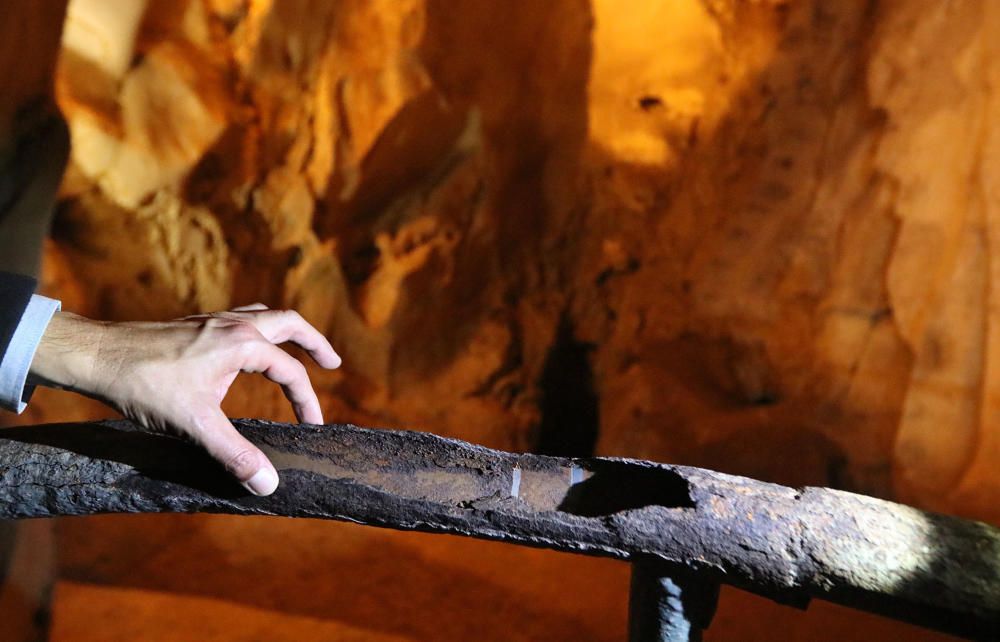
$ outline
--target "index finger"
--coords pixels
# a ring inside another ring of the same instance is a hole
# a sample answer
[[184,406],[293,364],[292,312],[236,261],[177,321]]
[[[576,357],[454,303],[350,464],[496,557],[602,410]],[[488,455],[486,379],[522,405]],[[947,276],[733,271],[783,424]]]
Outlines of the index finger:
[[306,350],[315,361],[324,368],[335,369],[341,365],[342,360],[325,336],[309,323],[295,310],[262,310],[247,316],[246,320],[250,323],[271,343],[278,344],[289,341]]
[[278,347],[263,341],[258,341],[246,352],[241,369],[247,372],[259,372],[268,379],[280,385],[286,397],[291,403],[299,421],[314,424],[324,424],[319,401],[310,381],[306,370],[302,363]]

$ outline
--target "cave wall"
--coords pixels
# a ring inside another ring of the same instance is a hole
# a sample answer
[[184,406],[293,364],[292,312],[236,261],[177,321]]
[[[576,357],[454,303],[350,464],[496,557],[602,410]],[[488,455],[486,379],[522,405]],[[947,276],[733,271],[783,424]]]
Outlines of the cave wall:
[[[988,2],[849,2],[688,0],[623,6],[610,0],[533,2],[280,2],[128,0],[109,13],[97,0],[71,2],[57,78],[57,99],[71,127],[73,150],[49,255],[50,271],[83,312],[110,319],[166,317],[256,301],[297,308],[330,336],[345,358],[343,373],[319,379],[329,416],[419,427],[516,450],[570,437],[573,449],[699,464],[786,482],[835,485],[994,520],[996,428],[991,255],[998,194],[991,171],[999,148],[990,117],[995,111],[997,9]],[[279,395],[249,384],[229,405],[241,415],[280,415]]]
[[[425,429],[503,448],[632,456],[699,465],[791,484],[831,485],[997,522],[998,450],[995,295],[1000,141],[997,136],[1000,9],[988,0],[912,1],[729,0],[488,2],[484,0],[117,0],[11,0],[0,40],[0,68],[0,158],[9,159],[15,109],[47,96],[58,56],[53,95],[69,125],[73,149],[45,259],[44,289],[74,311],[106,319],[164,318],[258,301],[298,309],[329,336],[346,361],[338,373],[312,372],[328,418]],[[282,609],[319,619],[332,610],[363,628],[374,622],[406,639],[432,639],[441,621],[429,599],[405,603],[381,580],[424,560],[399,585],[449,598],[471,617],[448,622],[464,635],[478,630],[474,606],[484,595],[523,622],[524,640],[575,627],[584,639],[615,639],[622,629],[627,578],[621,568],[476,545],[312,525],[163,517],[154,522],[79,520],[60,525],[61,609],[86,614],[109,598],[80,587],[127,585],[169,602],[180,593],[267,609],[292,584]],[[778,623],[791,639],[840,639],[864,629],[873,640],[904,630],[820,606],[802,614],[727,594],[713,630],[718,639],[769,639]],[[225,406],[230,415],[292,418],[279,390],[249,378],[239,380]],[[94,402],[40,390],[23,421],[57,421],[103,415]],[[335,564],[358,594],[306,579],[308,568]],[[604,589],[556,599],[563,573]],[[124,591],[113,602],[152,619],[147,595]],[[225,592],[259,567],[270,574],[236,597]],[[254,612],[264,627],[291,627],[277,611]],[[223,558],[210,578],[184,559]],[[63,615],[56,629],[91,624]]]

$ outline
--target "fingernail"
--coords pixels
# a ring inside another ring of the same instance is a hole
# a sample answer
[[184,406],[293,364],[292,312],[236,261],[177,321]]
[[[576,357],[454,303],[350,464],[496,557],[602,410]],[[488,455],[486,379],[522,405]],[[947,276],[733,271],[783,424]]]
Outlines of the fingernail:
[[333,358],[331,363],[328,369],[334,369],[339,368],[342,364],[342,359],[337,352],[333,352]]
[[279,481],[277,475],[272,469],[265,467],[257,471],[250,479],[243,483],[243,486],[252,493],[258,496],[266,496],[272,494],[277,488]]

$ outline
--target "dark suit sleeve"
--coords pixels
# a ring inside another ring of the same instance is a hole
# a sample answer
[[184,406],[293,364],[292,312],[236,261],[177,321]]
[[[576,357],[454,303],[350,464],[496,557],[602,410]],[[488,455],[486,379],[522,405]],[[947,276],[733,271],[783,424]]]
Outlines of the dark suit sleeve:
[[0,360],[6,352],[12,337],[33,294],[36,286],[34,278],[0,271]]

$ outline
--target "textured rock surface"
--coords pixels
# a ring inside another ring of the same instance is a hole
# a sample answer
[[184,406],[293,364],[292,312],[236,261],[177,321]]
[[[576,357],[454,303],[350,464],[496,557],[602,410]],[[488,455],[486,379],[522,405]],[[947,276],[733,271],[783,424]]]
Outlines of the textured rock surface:
[[[990,0],[886,2],[798,0],[619,2],[613,0],[485,3],[473,1],[121,0],[110,13],[101,0],[72,1],[57,78],[59,100],[75,144],[54,241],[47,254],[48,289],[74,310],[107,318],[160,317],[258,300],[298,307],[333,338],[347,361],[343,373],[316,376],[329,418],[413,426],[513,450],[572,437],[575,449],[700,465],[787,483],[840,486],[998,522],[994,252],[997,209],[997,12]],[[15,0],[7,12],[26,16],[0,40],[4,86],[0,131],[7,131],[11,106],[44,91],[64,2]],[[238,385],[228,406],[233,414],[290,418],[279,391],[249,382]],[[23,421],[63,421],[96,415],[91,402],[43,393]]]
[[[320,382],[331,414],[419,426],[497,446],[528,449],[547,431],[579,432],[579,448],[716,467],[780,481],[832,484],[987,518],[994,517],[996,419],[992,410],[990,229],[997,205],[991,120],[997,10],[986,0],[959,3],[683,2],[621,4],[608,0],[486,5],[476,2],[129,2],[111,18],[90,0],[71,4],[59,78],[59,99],[71,125],[74,149],[52,260],[70,264],[86,312],[110,318],[159,317],[255,301],[296,307],[333,337],[348,363],[343,374]],[[253,390],[243,399],[242,414],[274,415],[277,396]],[[574,414],[545,405],[546,396],[597,400]],[[566,375],[580,363],[593,369],[591,378]]]

